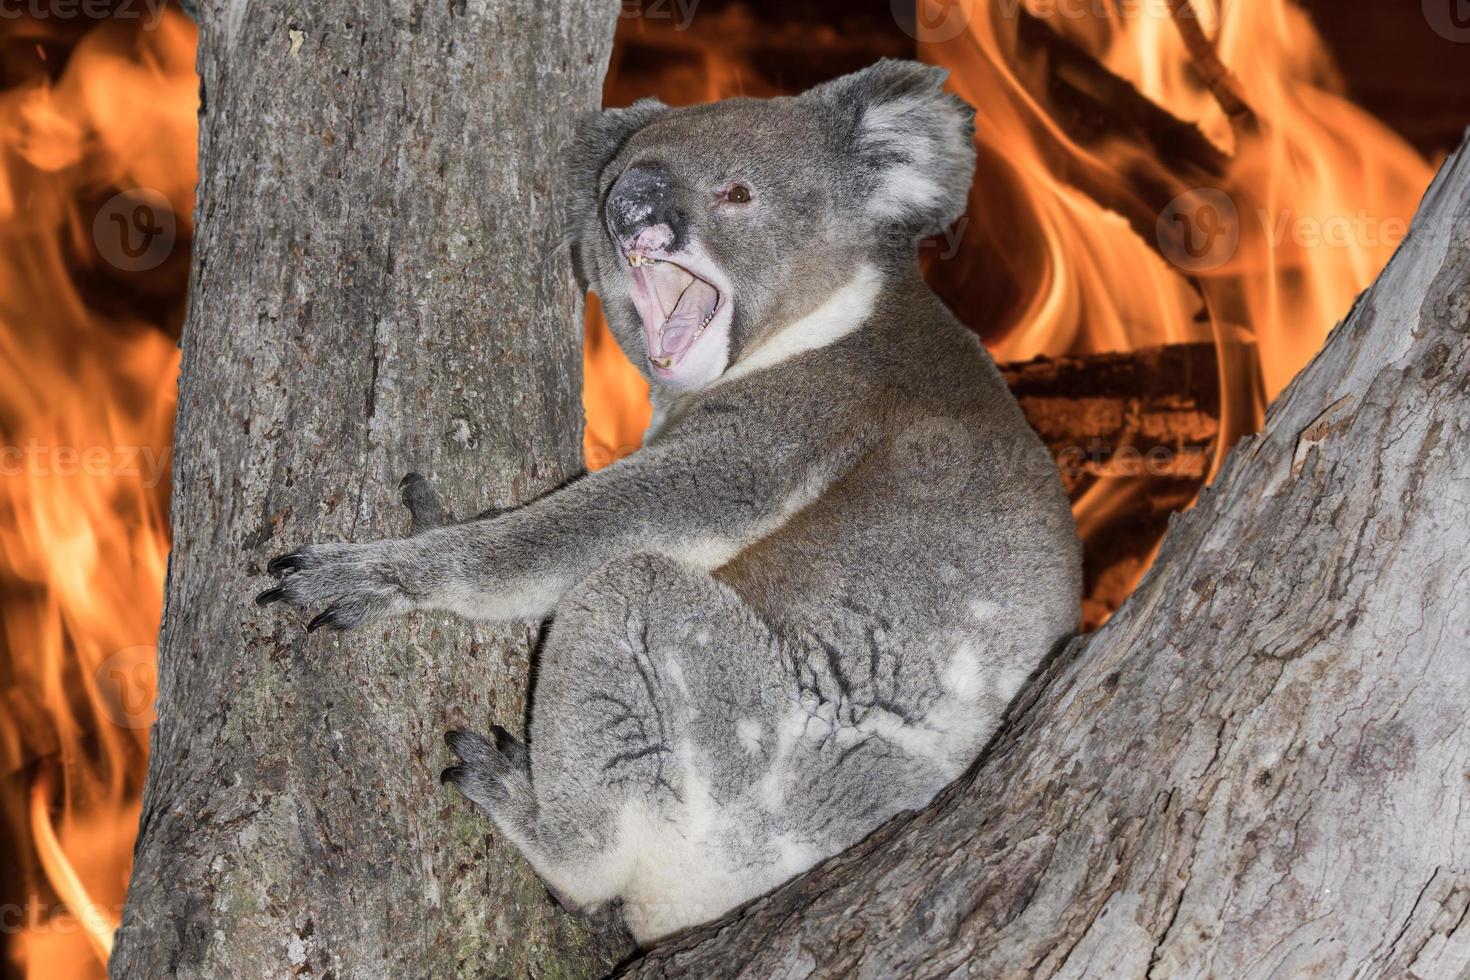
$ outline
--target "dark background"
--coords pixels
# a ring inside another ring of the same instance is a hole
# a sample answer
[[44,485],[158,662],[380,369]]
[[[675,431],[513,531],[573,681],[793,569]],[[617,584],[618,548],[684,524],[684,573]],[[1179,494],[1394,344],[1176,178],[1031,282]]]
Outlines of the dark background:
[[[768,89],[792,91],[868,64],[875,50],[901,55],[913,52],[914,41],[897,26],[889,0],[682,0],[625,0],[618,31],[622,62],[610,75],[617,85],[608,102],[635,91],[645,94],[669,84],[669,69],[695,77],[700,72],[696,57],[667,43],[689,4],[695,2],[689,30],[701,43],[735,45],[750,51],[749,61],[757,77],[743,79],[749,95],[767,94]],[[1434,12],[1440,24],[1452,24],[1462,0],[1299,0],[1330,48],[1352,99],[1387,123],[1434,162],[1456,146],[1470,120],[1470,16],[1461,15],[1455,41],[1431,28],[1429,15]],[[749,31],[727,29],[706,37],[708,26],[723,21],[732,7],[748,11]],[[1086,0],[1090,3],[1127,5],[1157,0]],[[1258,0],[1226,0],[1246,4]]]

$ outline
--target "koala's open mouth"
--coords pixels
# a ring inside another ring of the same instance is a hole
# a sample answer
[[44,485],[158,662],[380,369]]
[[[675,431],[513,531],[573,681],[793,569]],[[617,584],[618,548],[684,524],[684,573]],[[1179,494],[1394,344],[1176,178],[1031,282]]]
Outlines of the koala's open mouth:
[[721,293],[712,283],[674,262],[635,253],[627,257],[634,283],[633,300],[644,325],[650,363],[660,372],[670,371],[695,345],[721,310]]

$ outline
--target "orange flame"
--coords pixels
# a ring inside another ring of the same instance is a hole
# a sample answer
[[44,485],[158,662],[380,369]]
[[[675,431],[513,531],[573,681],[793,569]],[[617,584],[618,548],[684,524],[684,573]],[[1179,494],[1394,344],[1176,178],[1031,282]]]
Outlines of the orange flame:
[[168,469],[190,214],[196,175],[196,31],[189,20],[172,10],[156,23],[141,11],[136,22],[118,14],[96,23],[38,19],[8,21],[7,54],[25,52],[9,75],[22,80],[0,93],[0,595],[4,712],[0,717],[5,864],[15,870],[7,902],[10,963],[26,977],[101,976],[120,915],[138,814],[152,711],[153,659],[167,556]]
[[[965,28],[952,38],[920,40],[920,57],[950,67],[952,88],[977,107],[977,142],[984,162],[972,200],[973,225],[965,230],[966,243],[988,254],[1023,248],[1026,257],[1009,265],[1020,298],[998,322],[976,323],[999,361],[1132,349],[1164,343],[1209,340],[1219,347],[1220,424],[1213,464],[1217,467],[1229,445],[1258,425],[1265,406],[1321,346],[1328,332],[1385,263],[1402,236],[1432,171],[1415,150],[1344,97],[1326,49],[1304,13],[1284,0],[1219,5],[1209,0],[1117,3],[1034,0],[960,5]],[[1053,103],[1054,65],[1025,54],[1021,37],[1028,12],[1038,26],[1081,50],[1175,118],[1195,125],[1208,141],[1194,166],[1172,166],[1127,141],[1070,130],[1059,123],[1067,108]],[[1084,541],[1098,534],[1147,488],[1147,480],[1104,477],[1091,484],[1074,505]],[[1219,152],[1220,171],[1208,174],[1210,152]]]
[[[1194,123],[1230,157],[1226,170],[1209,188],[1149,167],[1148,178],[1172,177],[1177,193],[1220,189],[1233,204],[1239,244],[1217,266],[1179,269],[1160,259],[1153,245],[1110,218],[1109,211],[1059,184],[1037,132],[1044,129],[1071,157],[1063,166],[1102,166],[1119,188],[1137,192],[1137,149],[1125,146],[1082,147],[1059,130],[1047,108],[1011,67],[1017,21],[997,14],[1015,3],[975,8],[963,35],[947,42],[920,45],[921,56],[953,69],[953,87],[980,108],[977,138],[1023,187],[1023,199],[1043,228],[1047,261],[1032,303],[994,347],[1002,360],[1092,350],[1124,350],[1161,342],[1223,335],[1226,299],[1244,304],[1232,317],[1259,347],[1267,398],[1274,397],[1318,349],[1353,297],[1370,283],[1397,244],[1432,173],[1428,163],[1388,128],[1345,99],[1330,56],[1305,13],[1285,0],[1218,5],[1208,0],[1172,0],[1184,13],[1172,16],[1167,2],[1087,4],[1062,0],[1030,0],[1045,22],[1176,117]],[[1199,58],[1192,58],[1180,22],[1197,24],[1202,38],[1229,74],[1226,86],[1254,116],[1254,126],[1241,128],[1200,76]],[[1201,303],[1185,289],[1182,272],[1204,280],[1210,329],[1191,325]],[[1110,8],[1117,12],[1107,17],[1063,14]]]

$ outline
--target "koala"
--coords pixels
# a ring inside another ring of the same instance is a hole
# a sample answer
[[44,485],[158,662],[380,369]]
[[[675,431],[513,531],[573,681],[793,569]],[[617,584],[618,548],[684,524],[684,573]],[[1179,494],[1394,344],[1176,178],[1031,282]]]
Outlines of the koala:
[[922,807],[975,760],[1029,674],[1080,625],[1080,550],[1072,515],[1054,465],[977,337],[957,321],[919,276],[918,243],[962,214],[974,166],[972,108],[943,91],[943,70],[891,59],[789,98],[731,100],[675,110],[652,100],[598,114],[581,128],[570,159],[573,265],[602,303],[615,338],[651,383],[655,417],[639,451],[522,507],[438,527],[440,509],[421,479],[409,478],[404,494],[422,530],[402,540],[307,545],[269,562],[277,583],[257,598],[320,611],[309,627],[348,628],[412,610],[441,610],[481,620],[551,620],[539,650],[525,743],[501,727],[446,736],[458,761],[443,773],[516,846],[558,900],[584,910],[615,902],[642,945],[725,913],[861,839],[894,814]]

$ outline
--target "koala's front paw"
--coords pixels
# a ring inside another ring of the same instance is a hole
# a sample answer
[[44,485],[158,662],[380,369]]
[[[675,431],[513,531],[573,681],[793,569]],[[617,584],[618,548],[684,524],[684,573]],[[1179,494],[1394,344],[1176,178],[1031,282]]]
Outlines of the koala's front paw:
[[381,541],[363,544],[309,545],[273,559],[266,570],[281,582],[256,596],[256,603],[262,606],[281,601],[302,609],[326,607],[306,626],[309,632],[324,626],[341,630],[350,629],[387,616],[408,611],[416,605],[404,584],[391,550],[393,542]]

